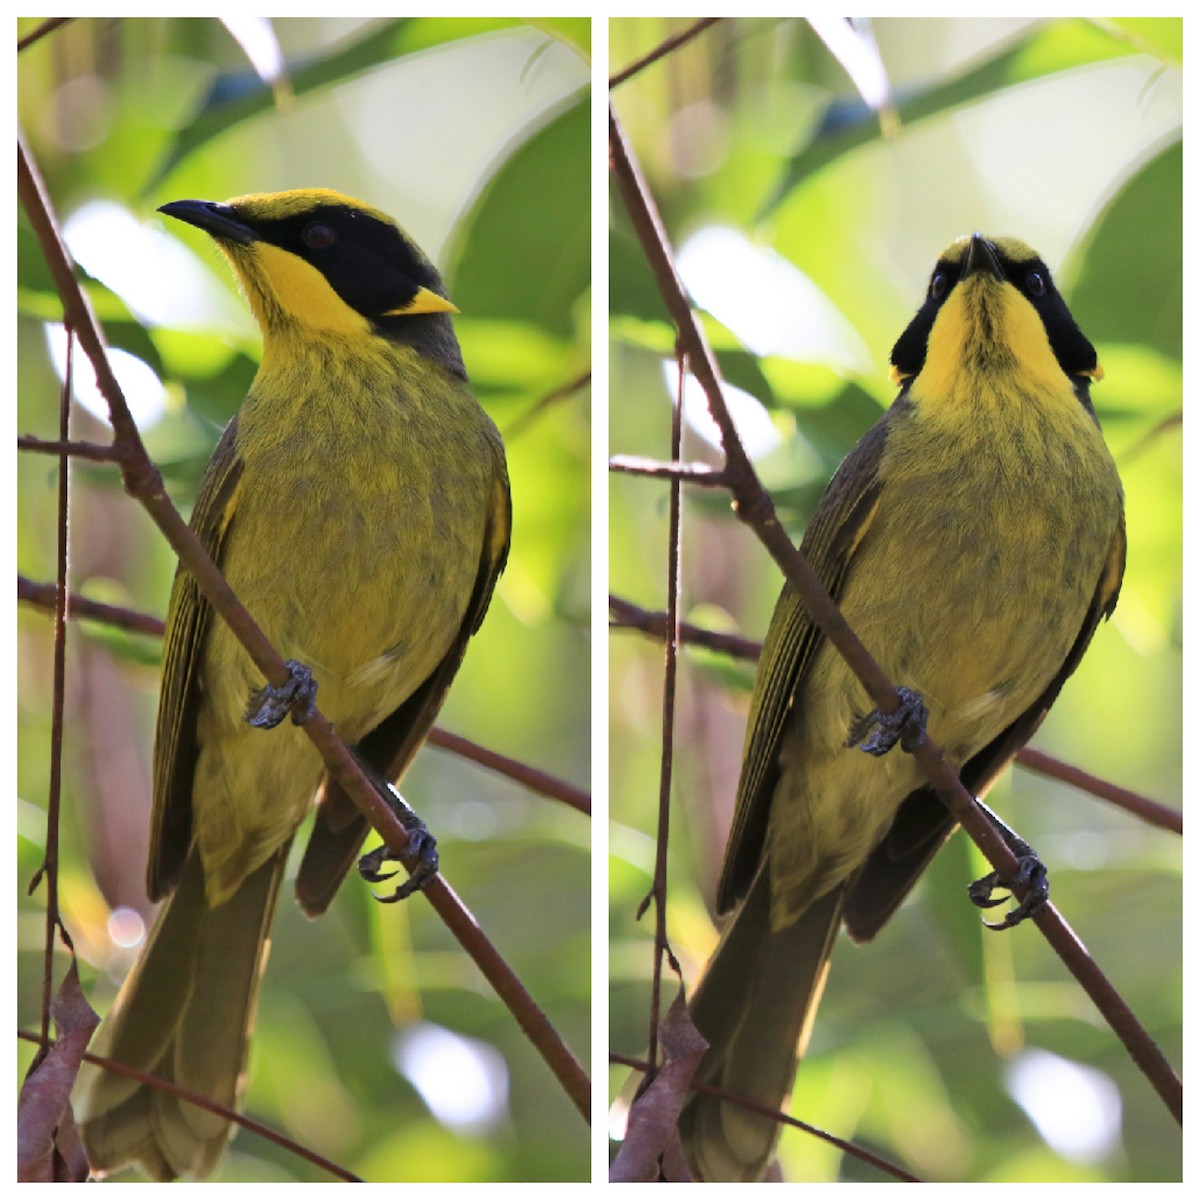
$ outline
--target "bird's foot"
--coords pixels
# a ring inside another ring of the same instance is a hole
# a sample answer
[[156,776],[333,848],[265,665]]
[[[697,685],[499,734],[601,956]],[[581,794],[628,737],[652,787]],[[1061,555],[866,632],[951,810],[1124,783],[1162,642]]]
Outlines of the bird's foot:
[[385,844],[359,858],[358,870],[363,879],[370,883],[380,883],[394,877],[397,871],[383,872],[381,868],[385,862],[400,862],[410,873],[408,879],[398,886],[390,896],[372,893],[381,903],[395,903],[424,888],[438,871],[439,863],[436,840],[416,813],[399,795],[395,790],[389,787],[385,796],[409,837],[408,845],[401,855],[394,854]]
[[315,709],[315,699],[318,686],[309,668],[293,660],[288,660],[284,663],[290,673],[288,683],[278,687],[269,683],[252,696],[246,710],[246,721],[255,728],[264,729],[276,728],[290,712],[294,724],[302,725],[310,719]]
[[847,747],[857,746],[865,752],[877,757],[885,754],[899,742],[903,749],[911,753],[925,740],[928,709],[919,693],[906,687],[898,687],[897,692],[901,705],[893,712],[887,715],[877,709],[855,720],[845,743]]
[[996,870],[970,884],[968,888],[969,899],[979,908],[992,908],[1004,902],[1004,897],[992,898],[993,889],[1000,888],[1009,891],[1027,889],[1024,899],[998,923],[983,921],[989,929],[998,930],[1011,928],[1037,913],[1049,900],[1049,882],[1047,869],[1031,846],[1018,836],[986,807],[981,805],[1017,859],[1019,868],[1014,875],[1005,878]]

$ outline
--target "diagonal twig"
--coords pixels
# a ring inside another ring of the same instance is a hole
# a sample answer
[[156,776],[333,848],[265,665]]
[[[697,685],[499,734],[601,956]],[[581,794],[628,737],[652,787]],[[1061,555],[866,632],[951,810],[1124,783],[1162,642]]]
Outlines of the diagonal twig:
[[682,31],[667,38],[649,52],[610,77],[609,88],[615,88],[650,65],[687,42],[723,18],[701,18]]
[[18,40],[16,52],[20,53],[58,28],[74,19],[70,17],[60,17],[58,18],[49,18],[43,21],[26,35]]

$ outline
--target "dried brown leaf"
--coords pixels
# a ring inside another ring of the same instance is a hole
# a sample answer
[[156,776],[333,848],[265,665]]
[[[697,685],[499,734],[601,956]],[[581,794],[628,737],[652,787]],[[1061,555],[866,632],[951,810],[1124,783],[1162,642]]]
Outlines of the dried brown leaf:
[[86,1180],[88,1173],[88,1164],[78,1137],[69,1103],[70,1093],[92,1033],[100,1020],[87,1002],[79,985],[76,964],[73,960],[51,1005],[51,1013],[58,1031],[58,1040],[35,1062],[22,1087],[18,1102],[18,1182],[64,1182]]
[[659,1029],[664,1061],[652,1084],[631,1106],[624,1141],[610,1168],[610,1182],[652,1182],[662,1178],[672,1181],[688,1181],[690,1177],[680,1146],[677,1123],[699,1063],[708,1046],[692,1021],[681,989]]

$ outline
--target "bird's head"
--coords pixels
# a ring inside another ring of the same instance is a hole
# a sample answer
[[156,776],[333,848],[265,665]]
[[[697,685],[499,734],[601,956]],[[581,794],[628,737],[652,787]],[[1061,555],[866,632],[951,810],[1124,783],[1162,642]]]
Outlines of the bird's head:
[[374,208],[327,188],[244,195],[224,202],[181,200],[163,205],[159,211],[208,232],[232,266],[245,291],[255,317],[266,339],[290,335],[356,338],[373,335],[408,344],[444,359],[448,343],[461,371],[461,363],[447,314],[458,311],[446,296],[442,280],[430,261],[392,219]]
[[1082,333],[1061,296],[1044,261],[1028,245],[1014,238],[989,238],[977,233],[957,239],[943,252],[933,270],[923,304],[892,349],[892,379],[899,384],[926,372],[935,386],[949,388],[951,376],[958,372],[1015,372],[1043,385],[1066,378],[1086,392],[1086,382],[1103,377],[1094,347]]

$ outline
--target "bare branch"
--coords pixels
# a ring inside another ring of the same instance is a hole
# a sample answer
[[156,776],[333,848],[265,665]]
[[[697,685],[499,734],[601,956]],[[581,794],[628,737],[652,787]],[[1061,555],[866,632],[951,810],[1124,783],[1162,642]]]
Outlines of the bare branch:
[[74,442],[67,440],[48,441],[31,436],[18,436],[17,449],[55,455],[60,455],[84,458],[95,461],[119,463],[122,459],[124,452],[122,447],[88,442]]
[[[71,592],[69,596],[68,619],[92,618],[114,627],[151,636],[162,637],[166,623],[161,619],[142,612],[96,601]],[[41,584],[17,574],[17,598],[36,607],[53,611],[58,590],[54,584]]]
[[[724,634],[684,622],[679,625],[681,639],[685,644],[698,645],[723,653],[735,658],[753,661],[757,659],[761,650],[761,643],[736,635]],[[664,613],[650,611],[610,594],[609,607],[611,616],[610,627],[635,629],[648,634],[660,640],[664,638],[666,626]]]
[[621,71],[609,78],[609,90],[616,87],[658,60],[686,43],[711,26],[717,23],[722,18],[703,18],[695,22],[686,29],[667,38],[647,54],[630,64]]
[[[669,480],[669,515],[667,581],[667,608],[665,622],[665,656],[661,726],[660,777],[655,869],[651,893],[643,899],[638,912],[639,920],[652,900],[655,907],[655,926],[648,1058],[652,1063],[658,1060],[662,963],[665,955],[678,975],[680,969],[666,939],[667,883],[671,785],[674,756],[674,731],[679,634],[680,567],[681,561],[681,486],[678,477]],[[684,364],[681,353],[678,387],[672,414],[671,451],[673,459],[678,460],[682,451]]]
[[724,472],[707,464],[700,463],[660,462],[638,456],[617,455],[610,458],[609,467],[613,472],[684,481],[712,487],[726,487],[728,482]]
[[50,18],[45,20],[24,37],[19,39],[17,45],[17,53],[21,52],[58,28],[74,19],[70,16],[60,18]]
[[1016,762],[1027,769],[1056,779],[1108,801],[1152,825],[1183,835],[1183,817],[1180,811],[1096,776],[1032,747],[1026,746],[1017,753]]
[[504,431],[505,440],[518,436],[544,412],[555,404],[570,398],[577,392],[590,385],[591,379],[590,369],[574,379],[542,396],[526,411],[518,416]]
[[512,758],[495,752],[450,731],[434,726],[426,739],[429,744],[436,745],[493,770],[525,786],[531,791],[551,799],[558,800],[586,815],[591,816],[592,807],[590,795],[566,781]]
[[[33,877],[28,891],[32,892],[44,877],[46,884],[46,902],[41,1025],[43,1037],[49,1035],[54,992],[53,975],[56,935],[60,929],[69,949],[71,940],[61,923],[58,904],[58,873],[66,667],[68,534],[69,528],[69,458],[62,452],[58,465],[56,574],[54,618],[52,715],[45,854],[41,865]],[[60,440],[66,441],[69,437],[71,387],[74,362],[74,338],[68,324],[66,366],[59,399]]]

